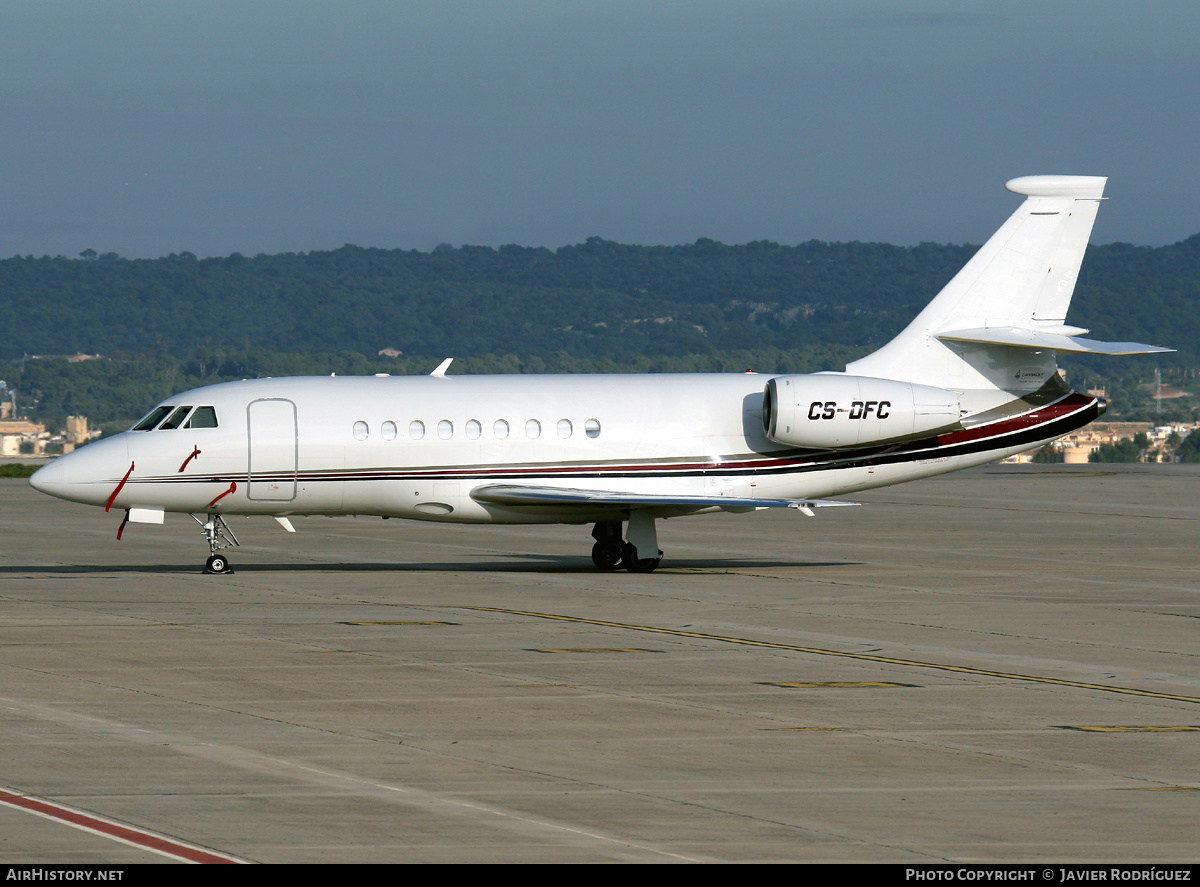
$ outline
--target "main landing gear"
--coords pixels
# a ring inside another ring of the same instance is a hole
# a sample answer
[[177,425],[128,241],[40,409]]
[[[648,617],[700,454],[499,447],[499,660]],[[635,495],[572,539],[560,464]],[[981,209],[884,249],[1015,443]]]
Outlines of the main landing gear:
[[[654,518],[648,511],[633,511],[630,516],[626,540],[621,539],[621,521],[599,521],[593,529],[592,536],[596,541],[592,550],[592,559],[598,569],[608,571],[624,567],[628,572],[647,573],[654,571],[662,560],[663,552],[658,548]],[[657,556],[648,558],[639,556],[643,552],[656,552]]]
[[194,514],[190,516],[201,526],[203,534],[210,548],[210,555],[206,562],[204,572],[212,574],[228,574],[233,572],[227,557],[220,552],[228,547],[241,545],[220,514],[206,514],[206,520],[202,520]]

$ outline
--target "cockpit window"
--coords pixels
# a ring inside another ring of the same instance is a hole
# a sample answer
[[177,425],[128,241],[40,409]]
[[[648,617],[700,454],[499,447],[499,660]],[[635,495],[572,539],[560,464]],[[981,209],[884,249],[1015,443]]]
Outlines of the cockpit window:
[[148,431],[152,429],[170,412],[174,409],[172,406],[160,406],[155,409],[132,428],[133,431]]
[[158,430],[168,430],[178,428],[191,410],[191,405],[187,406],[182,406],[175,410],[167,420],[162,423]]
[[218,427],[217,419],[214,407],[210,406],[199,406],[192,415],[186,426],[188,428],[214,428]]

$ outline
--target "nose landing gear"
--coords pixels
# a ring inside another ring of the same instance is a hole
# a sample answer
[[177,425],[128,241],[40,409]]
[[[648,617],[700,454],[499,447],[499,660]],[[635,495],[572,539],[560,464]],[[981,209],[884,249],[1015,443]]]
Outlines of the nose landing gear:
[[206,562],[203,572],[211,574],[229,574],[233,572],[227,557],[219,552],[227,548],[240,545],[236,537],[219,514],[206,514],[206,520],[202,520],[194,514],[190,516],[201,526],[202,532],[210,548],[210,555]]

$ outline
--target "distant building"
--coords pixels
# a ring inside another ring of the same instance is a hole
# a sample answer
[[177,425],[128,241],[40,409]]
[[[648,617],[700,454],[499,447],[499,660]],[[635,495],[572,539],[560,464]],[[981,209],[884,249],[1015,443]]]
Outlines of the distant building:
[[49,437],[44,425],[21,419],[0,420],[0,456],[10,457],[43,455],[45,446],[45,440]]
[[1174,448],[1168,447],[1167,442],[1173,433],[1182,439],[1195,430],[1195,425],[1180,424],[1167,426],[1153,426],[1149,423],[1112,422],[1108,423],[1092,423],[1054,442],[1053,446],[1063,451],[1064,461],[1069,464],[1083,464],[1088,462],[1090,454],[1104,444],[1115,444],[1122,440],[1131,440],[1139,433],[1145,434],[1152,444],[1145,454],[1145,462],[1174,462]]
[[87,418],[82,416],[69,416],[66,421],[65,432],[61,435],[51,436],[44,424],[22,419],[0,419],[0,457],[37,457],[70,453],[78,446],[101,435],[101,430],[89,431]]
[[71,363],[76,363],[90,360],[105,359],[103,355],[99,354],[94,355],[82,353],[78,353],[71,355],[55,355],[51,354],[41,355],[29,355],[29,359],[36,360],[63,359]]
[[68,416],[66,419],[66,428],[64,436],[67,441],[74,445],[79,445],[85,443],[89,438],[87,418],[82,416]]

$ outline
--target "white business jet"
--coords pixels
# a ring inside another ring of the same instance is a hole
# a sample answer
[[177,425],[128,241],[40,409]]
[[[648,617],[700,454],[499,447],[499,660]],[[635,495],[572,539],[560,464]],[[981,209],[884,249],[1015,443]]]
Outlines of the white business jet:
[[1103,401],[1070,389],[1057,370],[1055,352],[1130,354],[1171,350],[1137,343],[1097,342],[1064,321],[1106,181],[1105,177],[1037,176],[1013,179],[1006,186],[1027,199],[906,329],[880,350],[836,372],[765,377],[753,374],[447,376],[448,359],[429,376],[309,377],[245,380],[191,390],[165,400],[128,431],[93,443],[42,467],[30,480],[34,488],[61,498],[125,512],[117,538],[129,523],[162,523],[166,511],[192,514],[209,544],[208,573],[229,572],[225,549],[238,543],[224,519],[230,515],[269,515],[289,531],[295,515],[366,515],[450,522],[594,524],[592,558],[599,569],[655,570],[661,559],[655,521],[685,515],[789,506],[811,516],[814,508],[850,504],[828,498],[966,468],[1034,448],[1082,426],[1104,413]]

